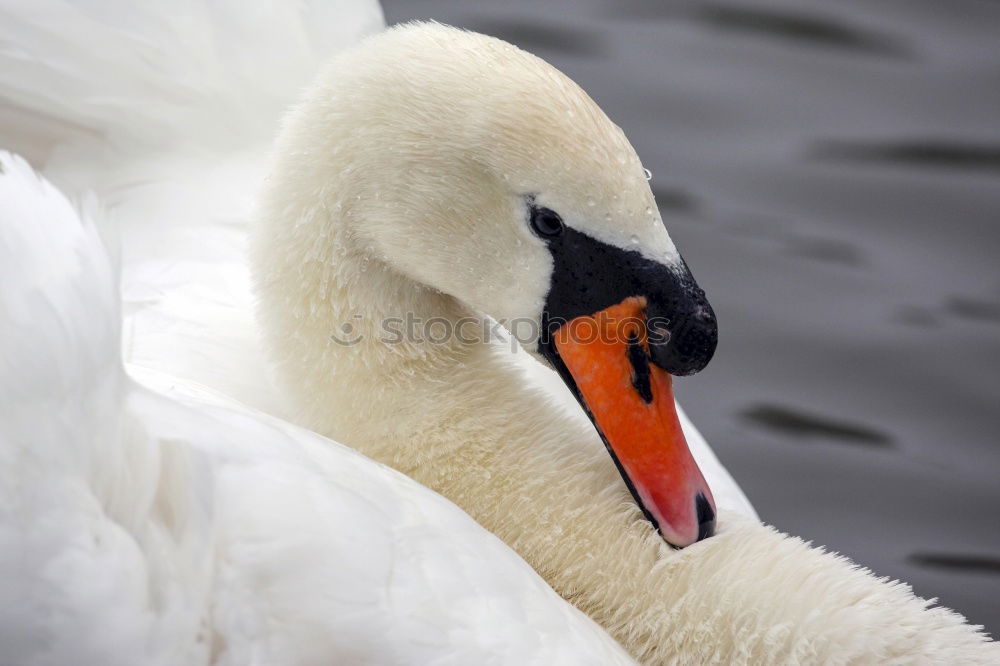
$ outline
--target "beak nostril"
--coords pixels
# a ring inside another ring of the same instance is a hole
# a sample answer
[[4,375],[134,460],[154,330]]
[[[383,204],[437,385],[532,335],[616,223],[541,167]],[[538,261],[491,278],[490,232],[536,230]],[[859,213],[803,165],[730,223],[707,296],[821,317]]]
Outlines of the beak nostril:
[[716,522],[716,515],[714,510],[704,494],[699,492],[696,497],[696,512],[698,523],[698,541],[705,539],[714,535]]

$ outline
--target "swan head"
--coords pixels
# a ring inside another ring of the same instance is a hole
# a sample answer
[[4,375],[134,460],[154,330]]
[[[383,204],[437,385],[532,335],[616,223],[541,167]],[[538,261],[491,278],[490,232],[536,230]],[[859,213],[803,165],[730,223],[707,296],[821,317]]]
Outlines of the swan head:
[[717,339],[715,315],[674,245],[660,217],[641,162],[623,133],[573,81],[540,59],[498,39],[435,24],[410,24],[376,35],[336,60],[288,119],[278,145],[283,182],[300,198],[322,199],[321,210],[336,218],[342,262],[353,256],[452,298],[507,325],[529,351],[559,372],[596,425],[633,495],[668,542],[681,547],[712,534],[716,511],[711,492],[689,452],[674,411],[670,375],[687,375],[702,369],[713,355]]

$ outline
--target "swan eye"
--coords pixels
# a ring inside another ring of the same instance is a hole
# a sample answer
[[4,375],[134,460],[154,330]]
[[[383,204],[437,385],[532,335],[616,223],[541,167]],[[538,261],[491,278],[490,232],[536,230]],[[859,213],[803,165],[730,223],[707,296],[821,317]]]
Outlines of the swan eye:
[[545,238],[550,238],[560,235],[564,230],[564,224],[560,216],[556,213],[548,208],[532,206],[530,212],[530,223],[533,230],[538,236]]

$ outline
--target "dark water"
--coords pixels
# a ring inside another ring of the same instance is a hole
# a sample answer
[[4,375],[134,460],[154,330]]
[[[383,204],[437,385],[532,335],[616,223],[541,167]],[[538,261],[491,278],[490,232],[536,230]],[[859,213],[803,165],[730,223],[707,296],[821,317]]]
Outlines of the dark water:
[[1000,629],[1000,6],[996,0],[896,0],[671,2],[667,0],[596,0],[459,3],[445,0],[382,0],[389,22],[428,17],[502,37],[549,60],[581,84],[627,133],[649,169],[664,220],[720,316],[721,338],[718,356],[703,374],[676,382],[683,403],[767,522],[848,555],[880,574],[909,580],[920,595],[936,598],[997,633]]

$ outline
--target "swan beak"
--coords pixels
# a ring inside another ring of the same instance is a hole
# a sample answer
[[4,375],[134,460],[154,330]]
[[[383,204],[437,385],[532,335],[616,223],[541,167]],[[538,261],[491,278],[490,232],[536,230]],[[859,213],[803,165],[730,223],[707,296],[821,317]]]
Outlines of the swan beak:
[[646,516],[667,542],[681,548],[712,535],[715,528],[716,509],[712,494],[689,449],[676,412],[670,374],[657,363],[663,364],[666,345],[657,339],[661,332],[648,330],[646,298],[630,297],[595,314],[579,316],[565,323],[553,333],[553,346],[561,362],[560,371],[594,422],[626,483]]

